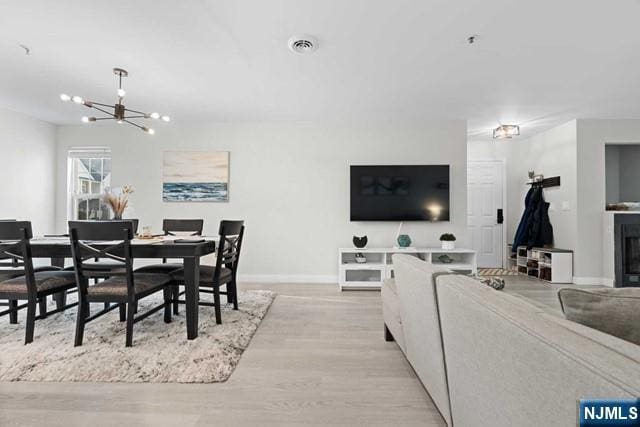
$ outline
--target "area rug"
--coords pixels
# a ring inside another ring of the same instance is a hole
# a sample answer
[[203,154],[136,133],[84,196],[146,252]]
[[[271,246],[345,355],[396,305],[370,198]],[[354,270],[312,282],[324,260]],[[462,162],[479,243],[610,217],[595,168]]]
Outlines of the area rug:
[[[199,319],[199,337],[194,340],[187,340],[183,305],[179,316],[174,315],[172,324],[164,324],[162,310],[135,324],[133,338],[133,347],[125,348],[125,322],[119,322],[117,309],[87,324],[85,329],[84,344],[79,347],[74,347],[76,308],[36,321],[34,342],[24,346],[24,310],[21,311],[20,324],[10,325],[7,316],[0,318],[0,381],[104,382],[199,383],[224,382],[230,377],[275,297],[273,291],[239,291],[239,310],[235,312],[229,304],[223,304],[221,325],[216,325],[213,307],[200,306]],[[140,300],[139,313],[163,301],[161,294]]]
[[508,270],[500,268],[479,268],[477,274],[480,276],[517,276],[519,272],[512,270]]

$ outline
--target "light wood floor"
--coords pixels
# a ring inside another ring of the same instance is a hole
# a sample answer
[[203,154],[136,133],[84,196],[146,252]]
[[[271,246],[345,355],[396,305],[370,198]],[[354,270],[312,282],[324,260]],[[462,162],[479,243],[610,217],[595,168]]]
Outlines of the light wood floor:
[[230,379],[226,383],[201,385],[191,384],[29,383],[0,383],[0,425],[79,426],[191,426],[218,425],[227,426],[260,425],[345,425],[444,426],[444,422],[395,343],[387,343],[383,340],[380,292],[338,292],[337,286],[301,284],[297,285],[242,285],[246,289],[273,289],[279,294]]

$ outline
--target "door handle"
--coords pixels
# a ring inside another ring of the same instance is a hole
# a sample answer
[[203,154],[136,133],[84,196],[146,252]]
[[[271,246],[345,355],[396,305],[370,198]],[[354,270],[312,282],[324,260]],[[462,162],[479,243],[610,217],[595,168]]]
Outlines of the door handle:
[[503,209],[499,208],[498,210],[497,208],[497,219],[496,217],[497,224],[503,224],[504,220],[503,213]]

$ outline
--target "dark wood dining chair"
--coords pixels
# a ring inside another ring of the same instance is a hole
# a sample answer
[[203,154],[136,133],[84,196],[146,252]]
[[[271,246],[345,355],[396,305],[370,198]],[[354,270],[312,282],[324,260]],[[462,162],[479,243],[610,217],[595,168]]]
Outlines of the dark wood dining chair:
[[[178,233],[190,236],[201,236],[202,234],[204,221],[201,219],[164,219],[162,228],[164,236],[174,236]],[[161,264],[156,264],[144,266],[135,270],[138,272],[164,273],[169,274],[183,267],[182,262],[173,262],[169,263],[166,258],[163,258]]]
[[[0,221],[0,268],[22,269],[22,274],[0,282],[0,299],[7,300],[8,309],[0,312],[0,316],[9,315],[10,323],[18,323],[18,311],[27,307],[25,344],[32,343],[34,334],[35,320],[42,319],[51,314],[57,313],[77,305],[77,303],[72,303],[48,312],[46,310],[46,300],[47,296],[66,291],[76,287],[76,278],[73,272],[57,270],[49,271],[36,271],[33,266],[30,241],[32,237],[31,223],[27,221]],[[36,307],[40,303],[40,315],[36,316]],[[19,306],[18,302],[25,299],[26,303]]]
[[[133,346],[133,324],[164,308],[164,322],[171,323],[171,292],[172,278],[165,274],[143,273],[134,273],[131,249],[131,241],[133,237],[133,225],[131,221],[70,221],[69,226],[72,254],[78,285],[79,306],[76,327],[75,346],[82,346],[85,325],[118,307],[120,311],[120,321],[126,321],[126,347]],[[165,302],[136,317],[135,314],[138,301],[159,291],[163,291]],[[89,316],[89,303],[105,303],[105,309]],[[109,267],[101,272],[95,266],[101,263],[94,263],[96,258],[109,260]],[[102,277],[106,279],[89,286],[89,278]],[[86,265],[91,265],[90,270],[86,269]],[[115,263],[119,268],[112,268]],[[116,303],[112,307],[109,303]]]
[[[216,266],[200,266],[200,292],[214,294],[214,303],[202,301],[198,303],[203,306],[214,306],[217,325],[222,323],[220,295],[227,295],[227,303],[233,303],[234,310],[238,310],[238,298],[236,278],[245,226],[243,221],[222,220],[220,224],[219,231],[219,241],[216,250]],[[184,284],[184,270],[179,270],[171,274],[177,284]],[[219,291],[222,286],[226,286],[226,291]],[[178,303],[185,303],[181,299]]]
[[[189,236],[202,236],[204,219],[164,219],[162,227],[164,236],[175,236],[179,233],[180,235],[185,234]],[[162,263],[144,266],[136,269],[137,272],[160,273],[169,274],[183,268],[183,262],[169,262],[166,258],[162,258]],[[178,314],[178,299],[179,297],[177,285],[173,290],[174,310],[174,314]]]

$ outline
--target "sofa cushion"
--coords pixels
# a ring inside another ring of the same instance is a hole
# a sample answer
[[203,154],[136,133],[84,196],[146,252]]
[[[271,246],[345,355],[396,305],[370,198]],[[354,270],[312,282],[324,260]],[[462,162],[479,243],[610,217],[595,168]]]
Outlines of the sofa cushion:
[[[614,337],[602,344],[596,335],[604,335],[581,325],[551,316],[539,308],[505,292],[496,292],[467,277],[450,275],[439,278],[437,287],[454,425],[477,425],[478,420],[492,419],[492,426],[549,426],[576,425],[576,400],[604,396],[620,398],[636,397],[640,392],[640,366],[633,355],[632,345]],[[628,345],[624,354],[616,349],[615,340]]]
[[636,344],[640,345],[640,288],[605,288],[589,290],[563,288],[558,293],[563,312],[567,319],[601,331]]
[[406,349],[405,355],[446,421],[451,426],[451,416],[440,325],[438,306],[433,277],[434,273],[449,272],[446,268],[435,266],[413,256],[402,254],[394,254],[392,258],[394,267],[400,314]]

